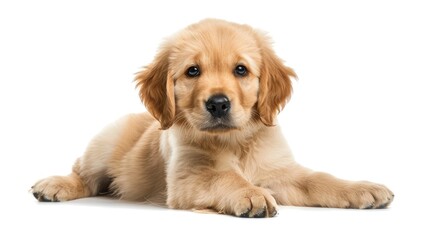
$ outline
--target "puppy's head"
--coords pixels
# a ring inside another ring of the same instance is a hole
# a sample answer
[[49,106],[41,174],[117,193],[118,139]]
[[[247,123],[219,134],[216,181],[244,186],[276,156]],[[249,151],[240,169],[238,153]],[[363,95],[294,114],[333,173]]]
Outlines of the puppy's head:
[[240,25],[224,21],[209,19],[190,26],[172,37],[163,44],[154,61],[136,76],[137,85],[140,89],[140,96],[149,111],[161,124],[161,129],[168,129],[174,122],[188,124],[200,131],[215,132],[223,132],[240,128],[253,121],[258,121],[268,126],[274,125],[275,116],[284,106],[292,91],[290,77],[295,77],[295,73],[289,68],[283,65],[282,61],[275,55],[266,36],[245,25]]

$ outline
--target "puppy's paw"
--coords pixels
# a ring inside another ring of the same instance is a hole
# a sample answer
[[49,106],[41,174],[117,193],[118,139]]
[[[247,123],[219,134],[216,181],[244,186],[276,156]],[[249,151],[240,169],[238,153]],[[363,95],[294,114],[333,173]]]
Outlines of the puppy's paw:
[[382,185],[369,182],[355,182],[348,187],[345,192],[341,193],[341,207],[348,208],[370,209],[379,208],[385,208],[393,201],[394,195],[388,188]]
[[232,214],[239,217],[253,218],[257,218],[272,217],[277,215],[277,205],[275,200],[267,190],[260,188],[251,188],[247,189],[243,189],[239,190],[234,194],[234,198],[232,200]]
[[79,198],[84,197],[88,195],[88,193],[81,182],[73,176],[53,176],[41,180],[37,182],[31,187],[31,191],[33,195],[38,201],[45,202],[52,202],[65,201]]

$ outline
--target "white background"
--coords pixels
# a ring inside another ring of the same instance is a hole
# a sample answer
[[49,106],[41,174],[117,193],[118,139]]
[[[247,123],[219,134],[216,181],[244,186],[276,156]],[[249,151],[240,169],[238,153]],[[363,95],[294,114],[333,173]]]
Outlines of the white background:
[[[0,205],[0,239],[90,239],[148,239],[152,238],[229,239],[233,237],[243,239],[264,238],[291,239],[386,239],[394,237],[401,239],[428,239],[427,220],[428,179],[426,166],[429,159],[428,74],[429,63],[428,8],[423,1],[268,1],[184,1],[99,1],[1,1],[0,6]],[[279,216],[272,219],[243,219],[211,214],[201,214],[100,198],[79,200],[66,203],[38,203],[28,191],[36,180],[54,174],[67,174],[76,158],[81,154],[90,138],[106,124],[126,113],[144,111],[132,82],[134,73],[150,62],[163,38],[192,23],[207,17],[214,17],[251,25],[269,32],[273,39],[276,52],[299,76],[292,99],[280,116],[280,122],[298,161],[306,166],[352,180],[369,180],[385,184],[394,191],[396,197],[390,208],[385,210],[353,210],[281,207]]]

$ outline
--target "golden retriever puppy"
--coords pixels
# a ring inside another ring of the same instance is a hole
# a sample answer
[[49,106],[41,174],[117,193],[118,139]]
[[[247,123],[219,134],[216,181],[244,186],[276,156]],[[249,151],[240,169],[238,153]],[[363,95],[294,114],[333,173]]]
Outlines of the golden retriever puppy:
[[285,66],[270,46],[270,40],[263,34],[250,27],[220,20],[208,19],[189,26],[167,40],[161,47],[153,62],[138,73],[135,80],[140,92],[140,96],[149,113],[128,115],[107,127],[91,141],[85,153],[75,163],[71,174],[67,176],[54,176],[36,182],[32,188],[33,195],[40,201],[64,201],[98,195],[104,193],[126,200],[160,202],[177,209],[211,209],[218,212],[243,217],[271,217],[277,215],[277,205],[314,206],[341,208],[386,208],[395,197],[390,190],[382,185],[369,182],[357,182],[342,180],[325,173],[315,172],[296,163],[276,121],[276,116],[291,95],[292,90],[291,79],[296,75],[291,68]]

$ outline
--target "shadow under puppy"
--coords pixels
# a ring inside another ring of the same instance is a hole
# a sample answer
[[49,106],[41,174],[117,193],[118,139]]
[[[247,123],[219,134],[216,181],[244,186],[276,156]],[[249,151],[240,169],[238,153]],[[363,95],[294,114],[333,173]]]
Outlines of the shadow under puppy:
[[291,79],[296,76],[292,69],[285,66],[272,50],[269,38],[249,26],[213,19],[208,19],[189,26],[164,42],[153,62],[137,74],[135,81],[140,91],[140,96],[149,113],[127,115],[106,128],[91,141],[84,154],[74,164],[72,173],[67,176],[55,176],[40,180],[32,188],[33,195],[40,201],[64,201],[97,195],[107,190],[114,196],[126,200],[160,202],[177,209],[212,209],[218,212],[243,217],[271,217],[277,214],[277,205],[314,206],[342,208],[383,208],[389,205],[393,199],[393,193],[382,185],[369,182],[357,182],[342,180],[325,173],[311,171],[296,163],[276,121],[277,114],[284,106],[292,92]]

